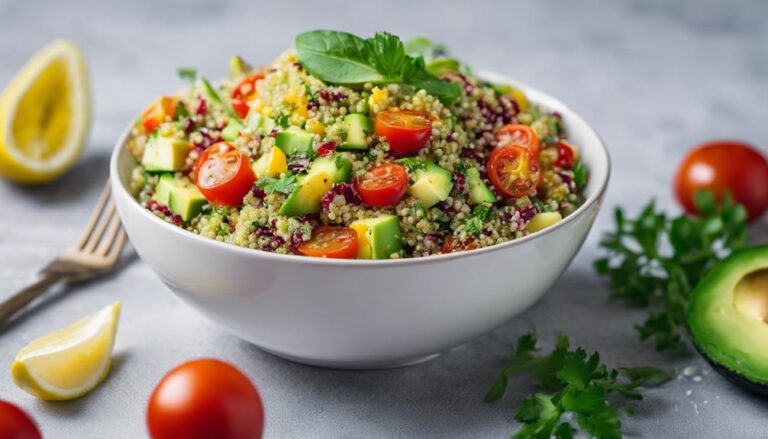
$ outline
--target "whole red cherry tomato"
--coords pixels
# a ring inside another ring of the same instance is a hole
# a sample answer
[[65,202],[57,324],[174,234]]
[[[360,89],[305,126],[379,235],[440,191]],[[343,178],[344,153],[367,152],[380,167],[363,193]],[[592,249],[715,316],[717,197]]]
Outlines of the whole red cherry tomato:
[[182,364],[165,375],[154,390],[149,400],[147,414],[147,426],[152,439],[260,439],[263,433],[264,423],[264,412],[262,402],[258,392],[249,379],[234,366],[216,359],[199,359]]
[[729,190],[735,200],[746,207],[750,222],[761,216],[768,206],[768,162],[763,154],[747,143],[735,141],[715,141],[700,145],[687,155],[679,167],[675,178],[674,187],[677,198],[687,212],[697,214],[694,200],[696,192],[701,189],[711,190],[719,200]]
[[38,428],[30,416],[21,409],[12,403],[0,400],[0,438],[5,439],[42,439],[42,436]]

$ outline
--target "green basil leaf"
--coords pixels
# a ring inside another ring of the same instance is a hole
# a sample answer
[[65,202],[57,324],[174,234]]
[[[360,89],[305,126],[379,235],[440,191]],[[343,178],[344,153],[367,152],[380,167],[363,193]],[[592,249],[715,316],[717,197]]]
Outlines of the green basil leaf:
[[316,30],[303,33],[297,36],[295,41],[298,59],[305,69],[311,74],[326,82],[345,84],[356,84],[368,82],[385,82],[386,78],[371,64],[369,43],[365,40],[347,32],[323,30]]

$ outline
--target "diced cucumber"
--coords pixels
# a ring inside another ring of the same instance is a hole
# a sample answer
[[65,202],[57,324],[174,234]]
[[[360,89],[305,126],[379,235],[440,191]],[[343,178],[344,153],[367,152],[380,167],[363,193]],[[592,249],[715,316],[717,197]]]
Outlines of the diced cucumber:
[[233,118],[230,118],[226,127],[222,130],[221,135],[223,139],[228,141],[232,141],[236,140],[239,136],[244,126],[237,120]]

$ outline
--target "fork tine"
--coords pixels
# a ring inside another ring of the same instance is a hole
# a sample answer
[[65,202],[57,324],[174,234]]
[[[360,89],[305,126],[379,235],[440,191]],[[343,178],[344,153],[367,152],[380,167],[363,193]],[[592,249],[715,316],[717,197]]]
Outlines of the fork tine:
[[94,253],[98,245],[102,240],[107,227],[111,221],[116,215],[114,203],[108,202],[103,211],[87,243],[82,250],[87,253]]
[[[113,215],[110,219],[108,227],[104,235],[101,239],[97,249],[96,250],[97,255],[105,256],[108,252],[116,238],[119,231],[121,225],[119,215]],[[113,205],[114,203],[111,199],[109,204]],[[110,210],[114,208],[114,206],[110,206]]]
[[98,202],[95,208],[94,208],[86,226],[81,235],[76,247],[77,250],[83,249],[92,233],[101,215],[101,213],[110,198],[111,187],[109,180],[108,180],[101,194]]
[[127,236],[125,231],[121,224],[120,224],[116,239],[106,256],[106,258],[110,266],[114,263],[120,255],[123,248],[127,240]]

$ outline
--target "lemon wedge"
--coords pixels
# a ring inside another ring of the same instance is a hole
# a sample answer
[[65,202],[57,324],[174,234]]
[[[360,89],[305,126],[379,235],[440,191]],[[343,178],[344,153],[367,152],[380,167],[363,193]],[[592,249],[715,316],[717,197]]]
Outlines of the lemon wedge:
[[120,310],[120,303],[116,302],[94,314],[86,317],[67,327],[37,339],[20,350],[12,364],[11,371],[14,382],[21,388],[34,396],[44,400],[69,400],[85,395],[99,385],[108,375]]
[[74,43],[63,40],[56,40],[39,50],[15,76],[0,97],[0,174],[16,182],[27,184],[38,184],[52,180],[70,168],[81,154],[90,125],[90,93],[85,59],[80,49]]

